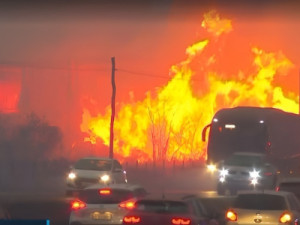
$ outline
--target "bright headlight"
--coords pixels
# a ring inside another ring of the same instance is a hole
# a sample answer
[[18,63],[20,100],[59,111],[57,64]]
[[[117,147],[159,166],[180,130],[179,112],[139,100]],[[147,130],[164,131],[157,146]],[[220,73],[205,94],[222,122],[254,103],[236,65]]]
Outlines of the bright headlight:
[[74,172],[70,172],[68,175],[68,178],[72,180],[76,178],[76,174]]
[[213,173],[214,172],[216,171],[216,165],[212,164],[208,165],[207,166],[208,171]]
[[249,173],[251,179],[256,179],[260,177],[259,172],[260,174],[260,171],[256,171],[255,169]]
[[257,178],[253,178],[252,180],[251,178],[251,185],[255,185],[254,186],[259,183],[258,182]]
[[223,183],[225,182],[225,177],[223,176],[222,175],[219,179],[220,182]]
[[228,170],[224,168],[221,170],[220,171],[220,176],[223,177],[227,176],[228,174]]
[[109,175],[104,175],[100,177],[101,181],[106,182],[110,179]]

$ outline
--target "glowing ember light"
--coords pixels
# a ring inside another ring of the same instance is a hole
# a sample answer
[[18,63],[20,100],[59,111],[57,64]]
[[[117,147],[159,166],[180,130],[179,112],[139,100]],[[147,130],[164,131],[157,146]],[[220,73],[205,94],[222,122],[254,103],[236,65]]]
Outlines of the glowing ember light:
[[[215,112],[220,109],[226,107],[246,106],[273,107],[289,112],[298,113],[298,96],[294,93],[285,91],[273,81],[276,77],[286,75],[294,68],[293,64],[282,52],[267,52],[255,46],[250,49],[253,59],[248,71],[239,71],[235,74],[226,76],[215,70],[213,66],[221,60],[216,54],[224,43],[220,43],[216,40],[233,30],[230,20],[222,19],[214,10],[205,15],[202,25],[209,33],[213,33],[213,41],[209,38],[204,38],[200,41],[190,45],[186,51],[186,58],[179,63],[171,67],[172,76],[165,86],[158,89],[156,93],[148,92],[144,100],[133,102],[129,104],[120,104],[120,108],[116,114],[114,129],[114,152],[120,157],[130,157],[141,162],[151,161],[194,160],[206,160],[206,143],[202,142],[201,136],[202,128],[209,123]],[[94,144],[100,143],[109,146],[110,126],[110,105],[104,114],[93,117],[87,108],[83,109],[81,129],[88,137],[84,139]],[[201,90],[195,90],[193,77],[200,77]]]
[[232,29],[231,21],[227,19],[220,19],[219,15],[218,14],[215,10],[212,10],[204,15],[204,19],[202,23],[202,27],[207,29],[208,32],[212,33],[217,36],[220,36],[221,34],[230,32]]

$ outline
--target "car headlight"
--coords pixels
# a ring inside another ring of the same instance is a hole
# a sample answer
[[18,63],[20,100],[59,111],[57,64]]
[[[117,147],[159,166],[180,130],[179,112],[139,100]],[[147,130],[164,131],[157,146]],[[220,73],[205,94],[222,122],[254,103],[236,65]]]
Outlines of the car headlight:
[[68,175],[68,178],[72,180],[74,180],[76,177],[76,173],[72,172],[71,171]]
[[254,170],[249,173],[250,177],[250,179],[258,179],[260,176],[260,171],[258,171],[254,169]]
[[223,167],[221,171],[220,169],[220,177],[224,177],[228,175],[228,170],[224,168]]
[[225,177],[222,177],[222,175],[219,179],[220,182],[223,183],[225,182]]
[[212,164],[208,164],[210,165],[207,165],[207,170],[212,173],[214,173],[215,172],[217,168],[216,165]]
[[254,170],[249,172],[250,180],[250,184],[256,186],[254,185],[258,184],[258,180],[260,177],[260,171],[254,169]]
[[100,178],[102,182],[106,182],[110,180],[110,176],[106,174],[100,177]]

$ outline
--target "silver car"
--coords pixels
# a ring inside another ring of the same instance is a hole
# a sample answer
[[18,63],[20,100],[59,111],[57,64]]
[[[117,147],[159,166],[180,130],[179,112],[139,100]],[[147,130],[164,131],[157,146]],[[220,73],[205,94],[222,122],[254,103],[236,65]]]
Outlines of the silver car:
[[245,191],[239,192],[233,204],[232,208],[228,209],[226,213],[227,225],[255,225],[259,224],[266,225],[277,225],[282,224],[297,225],[300,217],[300,205],[299,201],[293,193],[283,191],[279,192],[269,190],[267,191]]
[[79,160],[71,167],[66,179],[67,190],[66,191],[68,195],[72,194],[75,191],[81,190],[86,187],[93,184],[101,183],[105,184],[118,183],[126,183],[127,179],[126,172],[121,165],[116,159],[107,158],[91,157],[87,157]]
[[136,201],[141,198],[147,195],[146,191],[143,187],[139,185],[121,184],[112,184],[107,186],[102,184],[98,184],[89,187],[79,192],[78,199],[74,200],[71,205],[72,210],[70,216],[69,223],[70,225],[87,224],[91,225],[94,224],[122,224],[123,217],[127,214],[127,212],[133,208]]

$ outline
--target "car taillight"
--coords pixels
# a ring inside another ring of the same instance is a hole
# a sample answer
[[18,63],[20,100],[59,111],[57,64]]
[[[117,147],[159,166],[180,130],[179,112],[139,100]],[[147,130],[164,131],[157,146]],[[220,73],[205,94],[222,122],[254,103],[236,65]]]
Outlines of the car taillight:
[[111,194],[111,190],[109,189],[99,189],[99,191],[98,191],[100,195],[110,195]]
[[126,224],[136,224],[140,222],[141,220],[142,219],[138,216],[125,216],[123,219],[123,223]]
[[71,209],[73,210],[77,210],[82,209],[86,207],[86,203],[83,203],[85,202],[78,200],[76,200],[72,202],[71,205]]
[[290,223],[292,219],[292,217],[290,213],[289,212],[285,212],[282,214],[281,215],[279,219],[279,222],[282,223]]
[[237,221],[237,213],[230,209],[230,211],[229,209],[226,213],[226,219],[230,221]]
[[274,174],[271,172],[265,172],[264,175],[267,176],[272,176]]
[[173,225],[189,225],[191,224],[191,220],[187,218],[173,218],[171,221]]
[[275,190],[278,191],[280,191],[280,187],[278,186],[276,186]]
[[135,207],[135,203],[136,201],[132,199],[125,201],[120,203],[119,206],[121,208],[127,209],[129,210],[134,208]]

